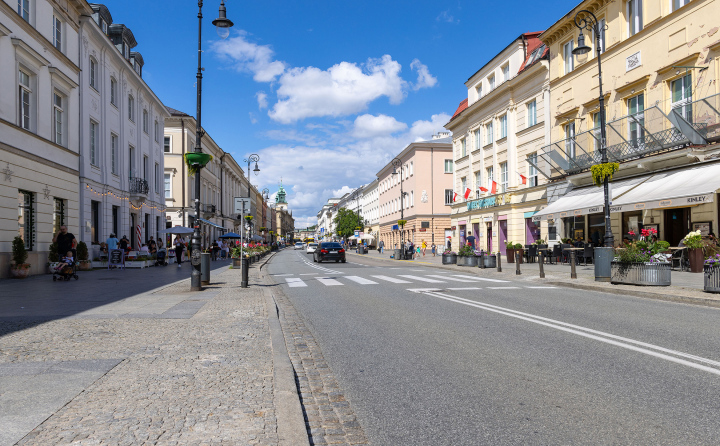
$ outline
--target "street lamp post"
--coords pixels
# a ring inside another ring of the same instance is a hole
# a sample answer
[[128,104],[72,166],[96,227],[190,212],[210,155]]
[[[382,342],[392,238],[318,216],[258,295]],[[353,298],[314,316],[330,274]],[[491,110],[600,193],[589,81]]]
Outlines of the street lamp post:
[[264,188],[261,193],[262,193],[262,197],[264,202],[263,205],[263,218],[262,227],[266,227],[266,231],[269,233],[270,228],[265,226],[266,222],[266,217],[265,212],[269,211],[268,210],[266,204],[266,203],[269,199],[269,190],[268,188]]
[[[606,131],[606,120],[602,82],[601,53],[601,39],[597,37],[602,35],[599,22],[594,14],[587,10],[581,10],[574,16],[574,22],[580,33],[577,47],[571,51],[575,55],[585,54],[591,51],[590,47],[585,45],[583,30],[591,31],[595,37],[598,68],[600,128],[601,139],[600,143],[601,159],[602,164],[608,163]],[[604,211],[605,225],[604,248],[595,248],[596,255],[595,260],[595,281],[609,281],[614,241],[611,227],[610,210],[609,176],[605,176],[603,181],[604,195]]]
[[[248,181],[248,198],[251,198],[250,169],[251,163],[255,163],[253,171],[257,177],[258,173],[259,175],[260,170],[257,163],[260,160],[259,155],[255,154],[251,154],[248,158],[244,159],[244,162],[246,162],[248,167],[247,168],[246,174]],[[252,222],[249,220],[249,226],[252,227]],[[250,236],[251,234],[249,231],[248,235]]]
[[[201,291],[201,241],[199,217],[200,217],[201,170],[204,165],[197,165],[197,170],[195,174],[195,213],[194,230],[191,241],[191,291]],[[196,76],[197,94],[196,127],[196,141],[194,153],[202,153],[201,140],[204,133],[201,123],[202,79],[203,78],[201,61],[202,51],[201,47],[202,37],[202,14],[203,0],[198,0],[198,6],[199,10],[198,15],[198,67]],[[233,22],[226,18],[226,9],[224,4],[224,0],[221,0],[221,4],[219,8],[219,17],[212,22],[216,27],[219,36],[224,39],[228,37],[229,33],[229,28],[233,26]]]
[[[399,173],[400,177],[400,214],[401,212],[400,220],[404,220],[404,198],[406,194],[403,190],[403,182],[402,161],[398,158],[394,158],[391,162],[393,166],[393,170],[392,175],[398,175],[397,168],[401,168]],[[401,237],[401,249],[404,249],[404,224],[402,228],[400,233]]]

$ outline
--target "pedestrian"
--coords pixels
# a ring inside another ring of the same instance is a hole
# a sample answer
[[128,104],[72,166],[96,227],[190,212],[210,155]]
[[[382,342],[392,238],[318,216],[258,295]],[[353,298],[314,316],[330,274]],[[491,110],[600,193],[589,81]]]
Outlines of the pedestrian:
[[427,244],[426,242],[423,238],[421,242],[422,250],[422,255],[424,258],[426,254]]
[[126,254],[128,252],[129,248],[129,240],[128,240],[126,235],[123,235],[119,242],[119,249],[123,250]]
[[433,243],[432,242],[431,248],[431,252],[434,258],[436,255],[436,245]]
[[108,248],[108,252],[112,250],[114,250],[118,249],[119,240],[117,239],[115,234],[111,233],[106,242]]
[[213,261],[217,260],[217,255],[219,251],[219,245],[217,241],[213,241],[211,245],[211,260]]
[[152,235],[147,243],[148,251],[151,255],[156,255],[158,248],[157,249],[157,244],[154,239]]
[[421,247],[419,246],[417,246],[416,251],[416,257],[419,258],[421,253]]
[[62,225],[59,232],[53,238],[52,242],[57,244],[57,253],[59,258],[66,256],[68,251],[73,251],[73,257],[77,257],[76,254],[75,249],[77,245],[77,241],[74,235],[68,232],[67,226]]
[[175,237],[175,253],[177,261],[178,267],[181,267],[182,261],[182,257],[183,251],[185,247],[185,242],[183,238],[179,235]]
[[384,240],[381,240],[379,243],[379,250],[380,254],[383,254],[384,252]]

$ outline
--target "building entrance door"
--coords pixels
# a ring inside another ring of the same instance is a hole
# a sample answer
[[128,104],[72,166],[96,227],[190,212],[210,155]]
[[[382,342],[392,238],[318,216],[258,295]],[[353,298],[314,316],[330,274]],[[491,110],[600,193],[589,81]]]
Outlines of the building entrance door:
[[137,246],[136,224],[136,214],[131,213],[130,216],[130,238],[131,246],[134,250],[139,249],[139,246]]
[[499,220],[498,223],[498,239],[500,254],[505,255],[506,253],[506,247],[505,242],[507,239],[507,220]]
[[488,254],[493,252],[493,246],[492,239],[493,241],[492,226],[492,222],[487,222],[486,225],[486,240],[487,238],[486,246]]
[[664,221],[665,235],[664,239],[670,243],[670,246],[676,247],[680,242],[690,231],[690,208],[679,208],[675,209],[669,209],[664,211]]

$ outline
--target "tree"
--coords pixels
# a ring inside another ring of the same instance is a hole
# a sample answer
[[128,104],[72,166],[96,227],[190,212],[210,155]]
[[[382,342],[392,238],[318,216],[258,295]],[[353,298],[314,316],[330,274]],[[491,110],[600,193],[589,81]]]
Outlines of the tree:
[[336,229],[336,233],[341,237],[345,237],[352,236],[357,227],[362,227],[364,220],[358,213],[346,208],[340,208],[333,221]]

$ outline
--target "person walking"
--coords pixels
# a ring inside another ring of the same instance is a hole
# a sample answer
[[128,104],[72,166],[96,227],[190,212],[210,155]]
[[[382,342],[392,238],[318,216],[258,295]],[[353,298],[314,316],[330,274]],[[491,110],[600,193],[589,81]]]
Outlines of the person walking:
[[431,248],[431,252],[434,258],[436,255],[436,245],[433,243],[432,242]]
[[423,238],[421,242],[422,251],[422,255],[424,258],[426,254],[427,244],[426,242]]
[[178,267],[181,267],[182,261],[182,257],[183,251],[185,247],[185,242],[183,238],[179,235],[175,237],[175,253],[177,261]]
[[384,240],[381,240],[379,243],[379,248],[380,254],[383,254],[384,252]]
[[68,232],[67,226],[62,225],[59,232],[53,237],[52,242],[57,244],[57,250],[58,258],[61,258],[66,255],[68,251],[73,251],[73,257],[77,257],[75,249],[77,245],[77,241],[74,235]]
[[115,234],[113,233],[112,232],[106,241],[108,250],[108,252],[114,250],[118,249],[119,240],[117,239]]

